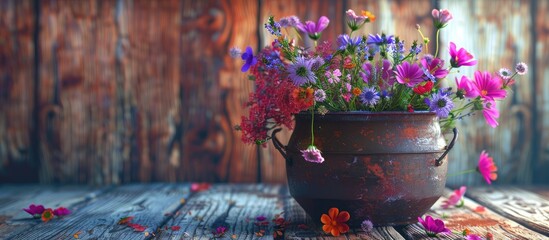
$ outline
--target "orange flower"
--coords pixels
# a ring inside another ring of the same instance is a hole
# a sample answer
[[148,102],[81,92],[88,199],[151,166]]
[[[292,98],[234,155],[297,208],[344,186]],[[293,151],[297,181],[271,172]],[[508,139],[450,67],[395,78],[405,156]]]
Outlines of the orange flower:
[[293,99],[297,102],[301,109],[306,109],[313,105],[314,103],[314,90],[310,87],[306,87],[308,88],[297,88],[293,90],[292,95]]
[[369,22],[374,22],[376,20],[376,16],[375,15],[368,11],[362,10],[362,15],[368,18],[367,19],[366,21]]
[[43,211],[45,212],[43,212],[41,217],[42,221],[47,222],[53,218],[54,217],[53,210],[50,208],[47,209]]
[[360,88],[356,87],[352,90],[353,95],[355,96],[359,96],[362,92],[362,90]]
[[324,214],[321,217],[321,222],[324,224],[322,228],[324,232],[329,233],[330,233],[334,236],[338,236],[342,233],[345,233],[349,231],[349,226],[344,222],[347,222],[350,218],[350,214],[346,211],[342,211],[340,212],[338,208],[331,208],[328,213],[328,215]]

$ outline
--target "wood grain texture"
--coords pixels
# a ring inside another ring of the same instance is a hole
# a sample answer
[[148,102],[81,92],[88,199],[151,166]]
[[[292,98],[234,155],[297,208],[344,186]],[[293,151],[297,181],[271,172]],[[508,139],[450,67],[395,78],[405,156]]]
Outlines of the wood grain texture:
[[505,217],[522,224],[548,237],[549,237],[549,201],[534,193],[517,188],[505,187],[507,188],[476,188],[468,192],[467,196]]
[[[475,70],[488,71],[494,74],[502,67],[513,69],[516,63],[520,61],[527,61],[534,52],[530,44],[533,34],[530,30],[532,23],[529,18],[531,2],[526,0],[514,0],[498,1],[498,8],[493,8],[493,1],[440,1],[440,8],[450,9],[455,17],[441,33],[441,56],[448,62],[449,58],[448,49],[449,42],[455,42],[458,47],[463,47],[472,53],[478,61],[478,65],[471,67],[460,67],[457,73],[450,74],[447,78],[448,86],[455,86],[454,78],[464,75],[472,79]],[[507,100],[496,102],[500,112],[499,125],[495,130],[489,127],[481,114],[477,114],[459,123],[460,136],[454,148],[449,155],[449,173],[475,168],[481,151],[486,149],[499,167],[498,172],[500,177],[497,182],[504,183],[522,183],[527,184],[533,181],[532,149],[534,130],[531,126],[532,120],[532,95],[536,91],[529,82],[534,75],[531,74],[525,77],[519,76],[516,84],[508,94]],[[462,184],[467,185],[481,184],[482,178],[472,174],[459,176],[448,179],[450,185]],[[514,13],[506,17],[502,17],[501,12]],[[481,11],[471,11],[471,9],[484,9]]]
[[0,182],[10,181],[27,182],[37,182],[39,160],[31,158],[31,143],[30,134],[33,130],[32,114],[34,107],[34,88],[35,84],[34,63],[34,54],[35,44],[33,38],[35,27],[33,1],[29,0],[20,1],[14,0],[0,1]]
[[548,17],[549,9],[549,1],[538,0],[533,3],[530,11],[535,13],[534,24],[534,30],[536,34],[536,38],[532,43],[535,55],[528,60],[532,62],[529,75],[534,89],[536,89],[532,97],[536,104],[533,110],[536,117],[533,126],[538,134],[534,136],[533,143],[536,147],[532,149],[534,150],[537,161],[533,165],[536,170],[535,174],[537,182],[549,183],[549,177],[546,170],[549,169],[549,134],[547,130],[549,125],[549,96],[545,93],[549,87],[549,67],[547,63],[549,60],[549,21]]

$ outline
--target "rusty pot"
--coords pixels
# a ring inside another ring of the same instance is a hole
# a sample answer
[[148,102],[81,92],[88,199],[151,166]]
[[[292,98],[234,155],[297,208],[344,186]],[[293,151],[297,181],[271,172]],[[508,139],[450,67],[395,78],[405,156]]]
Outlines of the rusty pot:
[[416,224],[417,218],[429,210],[442,194],[445,186],[447,170],[446,155],[451,148],[457,136],[456,128],[451,144],[447,146],[440,129],[437,116],[430,112],[384,112],[380,113],[362,112],[339,112],[314,116],[314,128],[315,144],[322,152],[325,162],[321,164],[305,161],[300,150],[306,149],[311,142],[311,113],[303,113],[295,115],[296,125],[287,146],[283,146],[275,135],[277,131],[273,132],[273,142],[275,146],[286,159],[288,184],[291,195],[315,221],[320,222],[320,216],[334,206],[351,214],[350,226],[357,227],[365,219],[371,220],[377,226]]

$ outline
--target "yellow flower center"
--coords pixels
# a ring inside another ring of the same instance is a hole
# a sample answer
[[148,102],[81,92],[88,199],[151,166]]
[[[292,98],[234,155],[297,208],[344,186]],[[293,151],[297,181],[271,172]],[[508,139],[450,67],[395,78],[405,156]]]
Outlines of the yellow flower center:
[[337,226],[337,222],[335,220],[331,222],[332,227],[333,226]]
[[486,96],[487,94],[487,90],[482,90],[481,93],[482,96]]

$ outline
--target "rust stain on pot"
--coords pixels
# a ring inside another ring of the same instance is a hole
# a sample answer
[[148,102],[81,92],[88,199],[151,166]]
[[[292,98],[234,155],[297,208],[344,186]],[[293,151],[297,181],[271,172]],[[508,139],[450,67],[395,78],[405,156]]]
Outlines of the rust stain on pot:
[[411,139],[412,139],[418,136],[417,131],[415,128],[411,127],[408,127],[403,130],[404,137]]
[[372,164],[374,165],[368,165],[367,167],[369,172],[373,174],[379,178],[382,179],[386,178],[382,168],[377,164]]

